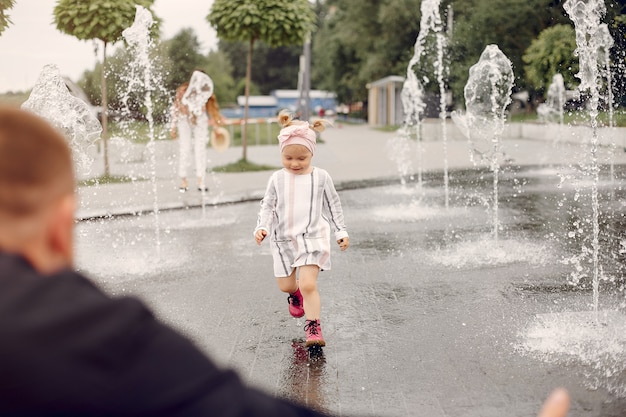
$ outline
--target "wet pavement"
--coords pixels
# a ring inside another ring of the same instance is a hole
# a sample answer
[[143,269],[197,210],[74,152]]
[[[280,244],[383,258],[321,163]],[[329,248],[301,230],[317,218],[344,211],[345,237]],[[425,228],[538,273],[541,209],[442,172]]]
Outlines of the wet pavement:
[[[584,192],[570,184],[575,167],[560,167],[565,162],[579,162],[578,145],[518,139],[508,141],[510,161],[502,175],[499,190],[501,231],[497,242],[492,238],[491,173],[469,164],[466,143],[457,139],[448,144],[450,171],[450,207],[445,209],[442,183],[440,142],[425,142],[425,175],[422,187],[413,182],[400,186],[394,165],[386,156],[388,140],[394,136],[362,126],[346,126],[328,131],[313,163],[329,170],[339,188],[352,243],[347,252],[333,251],[333,269],[320,274],[319,285],[322,301],[322,324],[327,346],[312,356],[302,346],[304,320],[289,317],[286,296],[276,289],[268,245],[257,247],[252,237],[258,204],[270,172],[250,174],[216,174],[204,208],[197,194],[177,192],[175,179],[164,171],[172,163],[163,157],[158,180],[81,190],[84,217],[93,217],[78,224],[77,265],[111,294],[135,294],[151,305],[160,317],[185,333],[220,364],[237,369],[246,381],[272,394],[289,398],[338,415],[427,416],[535,416],[548,393],[557,386],[567,386],[573,399],[571,416],[623,416],[626,412],[625,338],[615,337],[601,344],[617,344],[617,356],[594,357],[581,346],[557,355],[553,346],[544,349],[528,348],[538,339],[530,333],[540,319],[589,310],[592,296],[588,286],[578,290],[566,284],[572,264],[586,236],[570,236],[572,218],[589,212]],[[615,279],[602,285],[601,309],[615,312],[623,323],[624,302],[619,240],[624,212],[622,186],[624,155],[617,154],[616,180],[604,180],[600,186],[605,217],[604,226],[616,240],[607,244],[602,263]],[[278,164],[276,148],[250,149],[254,162]],[[149,211],[155,202],[149,191],[156,183],[162,208],[188,208],[161,211],[157,218]],[[214,165],[240,155],[211,154]],[[141,215],[99,218],[124,209]]]

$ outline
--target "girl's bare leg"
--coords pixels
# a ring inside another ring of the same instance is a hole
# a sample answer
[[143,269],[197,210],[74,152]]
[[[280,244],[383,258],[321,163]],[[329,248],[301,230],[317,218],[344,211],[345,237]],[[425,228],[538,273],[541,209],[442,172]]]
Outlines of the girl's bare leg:
[[315,265],[305,265],[300,267],[299,276],[299,285],[304,301],[306,320],[319,320],[321,309],[321,302],[317,286],[317,280],[319,271],[319,267]]
[[294,269],[290,275],[286,277],[280,277],[276,278],[279,289],[284,292],[291,294],[295,292],[298,288],[298,283],[296,279],[296,269]]

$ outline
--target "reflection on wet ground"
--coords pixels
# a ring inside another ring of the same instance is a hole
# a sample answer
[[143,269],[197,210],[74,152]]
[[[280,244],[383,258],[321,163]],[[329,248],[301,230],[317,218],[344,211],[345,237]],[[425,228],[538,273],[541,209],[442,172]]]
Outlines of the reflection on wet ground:
[[306,348],[304,345],[305,339],[294,339],[291,343],[292,351],[289,356],[290,364],[284,371],[284,375],[278,384],[278,393],[283,397],[303,404],[322,412],[329,412],[324,401],[324,393],[321,388],[326,385],[324,380],[326,379],[325,367],[326,359],[324,353],[323,348],[319,347]]
[[[313,356],[302,346],[303,320],[289,317],[284,295],[275,288],[269,248],[256,246],[251,236],[259,203],[247,203],[197,210],[185,210],[161,213],[161,250],[155,250],[152,216],[80,223],[78,233],[78,265],[112,293],[140,295],[162,318],[184,332],[219,363],[237,369],[247,381],[271,393],[340,415],[435,416],[535,415],[546,394],[556,386],[567,386],[574,398],[572,415],[621,416],[626,409],[626,354],[624,279],[624,166],[618,166],[614,180],[604,177],[600,183],[601,281],[599,315],[591,313],[589,238],[591,208],[583,178],[573,180],[575,169],[568,167],[505,169],[501,177],[499,194],[501,227],[498,242],[492,238],[491,177],[488,171],[468,170],[450,173],[451,208],[445,210],[440,176],[426,174],[424,186],[391,184],[340,191],[352,243],[348,252],[333,251],[333,270],[321,272],[322,324],[328,346]],[[589,322],[602,323],[599,332]]]

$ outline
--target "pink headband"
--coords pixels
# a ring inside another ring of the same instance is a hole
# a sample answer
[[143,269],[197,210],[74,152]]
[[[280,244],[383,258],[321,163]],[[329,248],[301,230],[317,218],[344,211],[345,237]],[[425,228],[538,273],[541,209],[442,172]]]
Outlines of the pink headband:
[[309,127],[308,123],[298,123],[286,127],[281,130],[278,137],[281,153],[285,146],[297,144],[305,146],[313,155],[314,153],[316,145],[316,134],[314,130]]

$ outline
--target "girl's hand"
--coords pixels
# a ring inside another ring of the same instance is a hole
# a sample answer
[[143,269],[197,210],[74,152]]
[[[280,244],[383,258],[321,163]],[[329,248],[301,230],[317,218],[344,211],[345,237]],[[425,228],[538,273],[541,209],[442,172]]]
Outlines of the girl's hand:
[[260,229],[262,230],[258,230],[255,234],[255,239],[257,243],[257,245],[261,245],[261,243],[267,235],[267,231]]
[[172,127],[170,130],[170,135],[173,140],[177,139],[177,129],[176,127]]
[[337,241],[338,244],[341,250],[341,251],[345,251],[349,246],[349,240],[348,236]]

